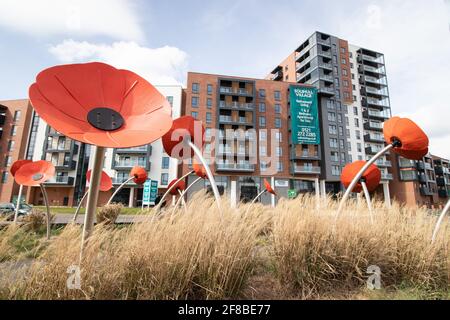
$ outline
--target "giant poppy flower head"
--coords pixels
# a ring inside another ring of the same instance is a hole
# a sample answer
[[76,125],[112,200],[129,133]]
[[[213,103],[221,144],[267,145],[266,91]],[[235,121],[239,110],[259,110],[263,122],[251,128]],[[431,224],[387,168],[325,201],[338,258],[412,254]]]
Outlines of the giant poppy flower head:
[[75,140],[104,147],[123,148],[145,145],[158,139],[170,129],[172,123],[170,103],[149,82],[131,71],[117,69],[104,63],[92,62],[92,63],[55,66],[44,70],[37,75],[36,82],[32,84],[29,90],[29,96],[33,107],[40,116],[44,120],[57,131]]
[[174,179],[169,183],[168,188],[172,187],[172,185],[176,184],[174,188],[169,192],[172,195],[177,195],[180,193],[177,191],[184,191],[186,186],[184,180],[181,180],[177,182],[178,179]]
[[38,186],[43,183],[52,178],[55,174],[55,168],[52,163],[47,161],[41,160],[39,161],[27,163],[23,165],[16,171],[14,176],[15,180],[19,185],[30,186]]
[[183,116],[173,121],[171,129],[162,137],[162,141],[165,152],[172,157],[182,160],[190,158],[194,156],[194,152],[190,147],[187,153],[186,151],[186,146],[181,143],[185,139],[189,139],[201,150],[205,142],[205,130],[201,122],[202,121],[197,121],[191,116]]
[[198,161],[194,161],[192,165],[193,170],[197,176],[202,178],[205,179],[207,178],[207,173],[205,168],[202,164],[197,162]]
[[30,160],[16,160],[12,165],[10,169],[10,172],[13,177],[15,176],[15,174],[20,167],[24,165],[33,162]]
[[266,191],[274,195],[276,195],[276,193],[273,189],[269,182],[268,183],[267,179],[264,179],[264,184]]
[[422,159],[428,152],[429,140],[427,136],[421,128],[410,119],[397,117],[393,117],[384,123],[384,137],[387,143],[395,143],[394,147],[394,151],[404,157],[409,159],[418,160]]
[[[366,163],[366,161],[359,160],[346,165],[343,170],[341,176],[341,181],[345,188],[348,188],[350,184],[353,179]],[[372,164],[365,172],[360,180],[364,180],[366,184],[369,191],[371,192],[375,190],[379,184],[381,180],[381,172],[376,165]],[[361,192],[362,188],[361,181],[358,181],[353,190],[353,192]]]
[[[108,174],[103,171],[102,171],[99,189],[104,192],[109,191],[112,187],[112,180],[109,176]],[[91,170],[87,170],[89,171],[86,174],[86,178],[88,183],[90,183],[91,175]]]
[[147,172],[144,168],[138,166],[134,166],[136,167],[133,167],[129,175],[134,177],[133,181],[137,184],[142,184],[146,182],[147,178],[148,177]]

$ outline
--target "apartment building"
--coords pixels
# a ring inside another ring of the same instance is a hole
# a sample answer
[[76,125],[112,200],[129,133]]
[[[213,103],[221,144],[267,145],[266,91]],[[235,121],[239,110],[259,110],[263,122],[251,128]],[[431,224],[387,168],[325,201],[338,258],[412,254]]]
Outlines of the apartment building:
[[399,202],[412,207],[417,205],[421,206],[425,206],[429,208],[442,208],[447,202],[450,195],[450,161],[434,155],[429,154],[419,161],[411,160],[406,159],[400,156],[395,155],[395,162],[393,168],[394,179],[390,186],[393,198]]
[[[234,201],[247,201],[253,199],[263,187],[263,179],[267,178],[274,186],[280,196],[288,197],[288,190],[293,190],[297,193],[319,191],[320,162],[321,158],[319,143],[300,143],[293,139],[292,116],[293,91],[305,89],[311,91],[316,89],[309,85],[250,78],[189,72],[185,92],[184,113],[202,121],[206,131],[206,144],[204,148],[204,155],[209,162],[220,191],[228,196]],[[188,198],[198,190],[209,187],[209,182],[206,180],[192,188]],[[274,198],[267,194],[262,196],[262,202],[266,203],[275,202]],[[183,163],[182,174],[187,173],[191,168],[190,163]],[[187,179],[189,184],[195,180],[196,176],[191,176]],[[311,96],[313,102],[317,100],[317,96]]]
[[[350,44],[346,40],[320,32],[315,32],[273,69],[266,79],[288,82],[293,81],[298,83],[311,85],[317,88],[319,93],[319,108],[321,132],[323,142],[320,146],[321,152],[321,171],[320,178],[325,184],[324,188],[327,193],[336,193],[343,190],[340,181],[340,174],[345,164],[357,160],[369,159],[385,145],[382,133],[383,122],[391,116],[387,79],[383,54],[375,51]],[[388,184],[393,178],[391,171],[392,163],[389,153],[381,159],[376,162],[382,172],[383,189],[378,191],[383,193],[387,201],[390,197]]]
[[[26,158],[34,161],[45,160],[52,162],[56,169],[56,176],[45,183],[49,198],[50,206],[75,206],[87,190],[86,173],[92,167],[94,147],[71,139],[59,133],[45,123],[30,107],[27,123],[29,128],[23,139],[23,152],[19,158]],[[118,149],[108,148],[105,153],[104,170],[113,180],[113,187],[117,187],[123,182],[129,178],[129,174],[132,168],[137,165],[146,168],[150,179],[158,181],[159,193],[163,192],[167,187],[168,183],[178,175],[178,164],[176,160],[169,157],[164,153],[161,141],[159,140],[151,144],[134,148]],[[142,187],[130,182],[117,195],[113,200],[129,206],[140,206],[142,197]],[[172,105],[172,114],[175,119],[181,115],[182,95],[182,86],[155,86],[166,97]],[[31,204],[42,205],[44,201],[40,188],[33,187],[26,190],[26,201]],[[114,188],[108,192],[101,192],[99,198],[100,205],[106,203],[113,193]],[[9,181],[13,184],[13,178]]]
[[27,139],[30,128],[30,121],[32,109],[27,99],[18,100],[0,101],[0,202],[9,202],[15,200],[18,194],[19,189],[18,185],[14,183],[14,179],[9,172],[12,164],[17,160],[24,158],[27,146]]

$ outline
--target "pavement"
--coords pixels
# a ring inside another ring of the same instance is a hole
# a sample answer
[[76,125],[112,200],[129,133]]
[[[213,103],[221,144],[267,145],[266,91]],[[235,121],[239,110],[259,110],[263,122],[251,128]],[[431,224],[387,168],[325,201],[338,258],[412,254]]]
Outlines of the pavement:
[[[147,221],[151,221],[151,216],[147,215],[119,215],[116,221],[116,224],[128,224]],[[53,219],[52,224],[62,225],[71,223],[73,218],[73,214],[55,214]],[[77,217],[76,223],[80,224],[84,224],[84,214],[82,214]],[[8,225],[12,223],[7,221],[1,221],[0,226],[4,225]]]

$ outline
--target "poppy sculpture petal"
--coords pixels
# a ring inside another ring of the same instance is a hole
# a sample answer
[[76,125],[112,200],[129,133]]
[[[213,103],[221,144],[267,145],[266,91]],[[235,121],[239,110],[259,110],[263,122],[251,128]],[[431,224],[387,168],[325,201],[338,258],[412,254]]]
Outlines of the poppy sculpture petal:
[[[106,192],[110,190],[112,187],[112,180],[109,176],[108,174],[103,171],[102,172],[99,189],[100,189],[100,191]],[[90,183],[91,175],[91,170],[87,170],[89,171],[86,174],[86,178],[88,183]]]
[[25,164],[18,169],[15,174],[15,181],[19,184],[30,187],[34,186],[38,186],[50,179],[54,176],[55,172],[55,168],[52,163],[42,160],[38,161]]
[[170,194],[173,195],[178,195],[179,193],[179,191],[184,191],[185,187],[185,181],[183,180],[174,179],[169,183],[168,188],[169,189],[174,185],[175,185],[172,190],[171,188]]
[[94,62],[82,64],[74,64],[55,66],[44,70],[37,75],[36,82],[32,84],[29,90],[29,96],[33,107],[40,116],[44,120],[54,129],[75,140],[103,147],[122,148],[134,147],[150,143],[158,139],[168,131],[172,125],[171,106],[162,94],[146,80],[134,73],[126,70],[120,70],[103,63]]
[[[364,173],[361,178],[355,186],[352,191],[357,193],[363,190],[361,182],[362,179],[366,184],[370,193],[375,190],[379,184],[381,180],[381,172],[376,165],[372,164]],[[366,161],[356,161],[352,163],[346,165],[343,170],[341,176],[341,181],[345,188],[348,188],[353,179],[366,163]]]
[[143,167],[136,166],[134,167],[133,167],[130,173],[130,176],[134,177],[133,178],[134,183],[138,184],[142,184],[145,183],[148,177],[147,172]]
[[393,117],[384,123],[384,127],[383,130],[385,141],[389,144],[397,142],[393,149],[397,153],[406,158],[414,160],[420,160],[428,153],[429,139],[422,129],[410,119],[397,117]]
[[30,160],[18,160],[14,162],[11,167],[10,170],[11,175],[14,177],[16,172],[20,167],[24,165],[33,162]]
[[265,179],[264,178],[264,182],[265,190],[270,193],[274,195],[276,195],[276,193],[273,189],[269,182]]
[[207,172],[205,168],[202,164],[195,162],[194,162],[192,166],[194,173],[199,177],[203,179],[206,179],[207,177]]
[[[194,155],[194,149],[189,148],[190,152],[185,154],[184,146],[180,143],[184,140],[188,139],[196,145],[200,149],[202,149],[205,142],[205,130],[200,121],[196,121],[192,116],[184,116],[174,120],[170,129],[162,138],[162,143],[165,151],[170,157],[179,159],[179,160],[192,158]],[[181,148],[175,148],[178,144]]]

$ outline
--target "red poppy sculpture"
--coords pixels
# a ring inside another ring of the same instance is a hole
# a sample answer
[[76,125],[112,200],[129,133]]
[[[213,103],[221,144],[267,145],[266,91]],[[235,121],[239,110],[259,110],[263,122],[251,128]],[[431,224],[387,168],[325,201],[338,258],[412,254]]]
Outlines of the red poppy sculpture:
[[276,196],[276,193],[268,181],[264,178],[263,182],[264,186],[264,189],[253,199],[251,203],[253,204],[254,203],[265,193],[267,192],[271,194]]
[[188,192],[190,188],[194,186],[197,182],[203,179],[207,179],[207,173],[204,167],[200,164],[196,162],[194,162],[192,166],[193,168],[194,173],[197,175],[197,179],[195,180],[188,186],[186,188],[183,192],[175,205],[174,210],[177,208],[187,192]]
[[[183,116],[173,121],[171,129],[162,137],[162,141],[165,152],[170,156],[179,160],[182,160],[191,158],[195,155],[199,160],[205,170],[211,185],[219,211],[221,213],[220,195],[212,173],[202,154],[201,150],[205,142],[205,130],[201,122],[202,121],[196,121],[192,116]],[[184,180],[186,177],[195,172],[193,169],[177,180]],[[161,199],[160,205],[171,190],[170,185],[168,189]],[[155,208],[158,210],[159,206]]]
[[43,160],[39,161],[26,163],[20,166],[15,173],[14,178],[16,182],[20,185],[31,187],[35,186],[39,186],[42,192],[47,211],[46,213],[47,231],[47,239],[50,239],[50,212],[48,200],[48,196],[45,188],[43,184],[48,180],[52,178],[55,174],[55,168],[52,163]]
[[344,204],[350,193],[361,178],[365,171],[377,160],[387,152],[392,149],[395,152],[408,159],[421,159],[428,151],[429,140],[427,136],[420,127],[411,120],[406,118],[393,117],[384,123],[383,130],[385,141],[387,145],[366,163],[354,177],[346,191],[340,203],[336,216],[336,219],[341,212]]
[[[376,165],[372,164],[368,168],[351,191],[358,193],[363,191],[366,199],[369,210],[371,214],[371,219],[373,222],[372,213],[372,208],[370,196],[370,192],[373,192],[378,186],[381,180],[381,172]],[[341,176],[341,181],[345,188],[349,188],[350,185],[354,178],[366,163],[366,161],[356,161],[346,165],[343,170]]]
[[175,196],[179,195],[183,202],[186,211],[186,204],[182,195],[186,188],[186,184],[184,180],[177,179],[173,179],[169,184],[166,193],[161,199],[158,205],[159,205],[164,201],[166,194],[168,194],[172,195],[172,204],[174,204]]
[[130,172],[130,178],[123,182],[115,191],[110,198],[107,203],[109,205],[114,198],[121,189],[128,183],[133,180],[133,182],[139,185],[141,185],[145,183],[148,177],[147,172],[144,167],[134,166]]
[[31,104],[41,118],[57,131],[75,140],[96,146],[91,184],[89,189],[83,234],[83,240],[91,234],[93,226],[105,151],[105,147],[124,148],[139,146],[151,143],[161,137],[171,128],[172,123],[170,103],[150,83],[138,75],[128,70],[120,70],[104,63],[92,62],[93,63],[64,65],[48,68],[38,74],[35,83],[30,86],[29,93]]
[[436,238],[441,224],[446,214],[450,209],[450,200],[449,200],[441,213],[438,219],[433,232],[432,239],[432,243],[434,243]]
[[[112,187],[112,181],[108,174],[103,171],[102,171],[100,183],[99,188],[99,190],[105,192],[109,191]],[[88,194],[88,191],[86,191],[79,203],[74,214],[73,221],[74,223],[76,220],[78,215],[81,208],[81,206],[84,200]],[[86,174],[86,179],[89,184],[91,180],[91,175],[92,173],[90,169]]]
[[[20,169],[20,167],[24,165],[33,162],[30,160],[18,160],[14,162],[11,167],[10,170],[11,175],[14,177],[16,172]],[[18,218],[19,209],[21,200],[21,198],[23,191],[23,186],[21,183],[19,187],[19,192],[16,205],[13,223],[16,223]]]

